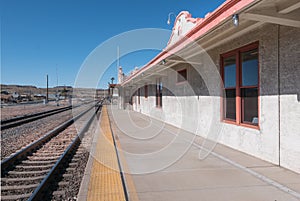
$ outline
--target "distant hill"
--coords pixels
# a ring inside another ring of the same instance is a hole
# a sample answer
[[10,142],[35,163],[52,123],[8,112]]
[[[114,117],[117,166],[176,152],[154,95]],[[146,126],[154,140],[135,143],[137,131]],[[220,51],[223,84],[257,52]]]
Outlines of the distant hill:
[[[36,86],[28,85],[10,85],[0,84],[1,90],[2,91],[6,91],[10,93],[12,93],[16,92],[20,94],[25,94],[29,95],[34,94],[45,94],[47,90],[45,89],[47,88],[37,88]],[[49,94],[56,94],[56,92],[59,92],[65,89],[66,89],[72,92],[73,88],[69,86],[57,86],[59,87],[49,88]]]
[[[28,100],[27,99],[31,100],[36,98],[37,97],[41,97],[46,96],[47,90],[46,88],[39,88],[35,86],[29,85],[12,85],[0,84],[1,92],[1,100],[3,99],[8,100],[14,94],[19,94],[20,96],[27,97],[24,99]],[[98,95],[104,96],[108,93],[106,93],[107,89],[95,89],[89,88],[91,89],[83,88],[74,88],[71,86],[57,86],[55,87],[49,88],[48,91],[49,97],[55,97],[55,94],[60,94],[58,95],[66,97],[71,96],[81,98],[93,98],[96,94],[96,90]]]

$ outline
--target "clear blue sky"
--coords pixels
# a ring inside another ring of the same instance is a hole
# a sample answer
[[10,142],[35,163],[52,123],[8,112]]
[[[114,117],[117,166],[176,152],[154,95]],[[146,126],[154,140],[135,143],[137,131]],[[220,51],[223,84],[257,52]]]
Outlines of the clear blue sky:
[[[110,0],[106,1],[98,0],[14,0],[1,0],[1,84],[35,85],[39,87],[45,87],[46,74],[49,74],[50,81],[49,82],[50,86],[55,86],[57,81],[56,76],[56,68],[58,73],[58,85],[73,85],[77,74],[86,57],[99,45],[103,42],[116,35],[130,30],[144,28],[160,28],[172,30],[172,26],[166,24],[168,13],[173,12],[176,14],[183,10],[189,11],[193,17],[204,17],[206,13],[212,11],[224,2],[224,0],[211,0],[207,1],[201,0],[151,0]],[[121,58],[121,63],[126,73],[135,66],[141,66],[146,63],[159,52],[156,51],[145,51],[147,52],[134,54],[127,58]],[[107,83],[112,76],[117,77],[115,67],[114,70],[108,70],[99,87],[106,87]],[[168,43],[165,38],[162,43]]]

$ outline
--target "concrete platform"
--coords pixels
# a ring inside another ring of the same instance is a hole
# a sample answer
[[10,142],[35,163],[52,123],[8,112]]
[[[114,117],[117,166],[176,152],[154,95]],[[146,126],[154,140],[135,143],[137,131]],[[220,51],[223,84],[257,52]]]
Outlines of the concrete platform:
[[[115,109],[108,106],[108,110],[112,131],[115,137],[121,162],[122,171],[125,171],[126,188],[129,200],[156,201],[180,200],[223,201],[293,201],[300,200],[300,175],[291,171],[277,166],[219,144],[217,145],[193,134],[151,118],[136,112]],[[213,147],[213,150],[203,150],[202,143],[207,142],[205,145],[207,149]]]

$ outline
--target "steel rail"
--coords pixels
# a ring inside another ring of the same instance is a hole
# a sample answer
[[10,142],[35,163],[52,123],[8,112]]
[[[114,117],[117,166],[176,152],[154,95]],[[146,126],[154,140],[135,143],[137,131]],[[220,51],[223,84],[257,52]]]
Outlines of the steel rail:
[[70,107],[71,106],[66,106],[68,107],[58,108],[54,109],[40,112],[29,114],[22,115],[10,118],[11,119],[5,119],[0,121],[1,124],[5,124],[21,120],[23,119],[32,117],[37,115],[44,114],[48,112],[51,112],[56,111],[61,109]]
[[65,122],[47,133],[44,136],[25,147],[9,157],[2,160],[1,163],[1,177],[4,177],[7,172],[13,168],[15,164],[19,162],[26,157],[31,154],[31,152],[35,150],[40,147],[40,146],[54,137],[73,123],[97,105],[99,103],[97,103],[81,113]]
[[21,125],[27,123],[43,118],[49,116],[66,111],[72,109],[72,106],[68,106],[68,107],[61,108],[47,111],[43,112],[36,113],[34,114],[21,116],[14,118],[2,121],[1,122],[1,130],[3,130]]
[[[1,130],[3,130],[21,125],[27,123],[43,118],[49,116],[62,112],[72,109],[76,108],[82,105],[81,103],[81,105],[71,106],[69,106],[61,108],[45,111],[32,114],[25,115],[14,117],[9,119],[3,120],[0,121],[1,126]],[[83,104],[88,104],[94,101],[90,101],[86,103]]]
[[46,176],[40,183],[39,185],[34,191],[28,200],[29,201],[36,201],[43,200],[43,197],[48,188],[59,173],[63,167],[65,163],[72,151],[81,141],[81,139],[84,135],[88,129],[90,125],[94,119],[97,113],[103,105],[101,103],[99,106],[98,104],[96,111],[80,131],[79,133],[69,146],[67,148]]

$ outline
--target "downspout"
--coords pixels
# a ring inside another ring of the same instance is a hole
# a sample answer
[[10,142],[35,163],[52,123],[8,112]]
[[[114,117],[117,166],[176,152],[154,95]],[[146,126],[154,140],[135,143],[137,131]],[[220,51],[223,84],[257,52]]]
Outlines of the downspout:
[[278,157],[279,160],[278,165],[281,166],[281,95],[280,97],[281,93],[280,74],[280,25],[278,25],[277,42],[277,61],[278,79],[278,143],[279,151],[278,149],[279,154]]

